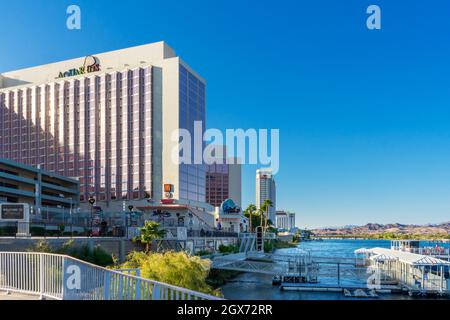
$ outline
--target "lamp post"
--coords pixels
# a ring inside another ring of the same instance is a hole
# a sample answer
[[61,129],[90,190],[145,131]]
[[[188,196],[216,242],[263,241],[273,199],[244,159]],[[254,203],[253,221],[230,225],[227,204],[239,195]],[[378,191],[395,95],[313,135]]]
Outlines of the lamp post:
[[[71,228],[71,232],[73,238],[73,219],[72,215],[73,203],[73,198],[71,197],[67,199],[70,199],[70,208],[69,213]],[[64,217],[63,219],[63,225],[64,223]]]
[[134,208],[134,206],[133,205],[129,205],[128,208],[129,209],[128,218],[126,217],[125,216],[126,220],[126,236],[128,240],[128,220],[131,220],[131,215]]
[[90,232],[92,236],[93,230],[93,207],[96,201],[92,196],[88,201],[91,205],[91,213],[90,226],[91,230]]

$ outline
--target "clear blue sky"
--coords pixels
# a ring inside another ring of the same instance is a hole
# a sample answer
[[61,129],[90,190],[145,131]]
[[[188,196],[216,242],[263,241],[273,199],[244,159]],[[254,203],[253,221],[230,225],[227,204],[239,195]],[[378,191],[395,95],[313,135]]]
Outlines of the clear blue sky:
[[[171,1],[10,1],[0,0],[2,15],[0,25],[2,43],[0,53],[0,72],[162,40],[167,41],[177,53],[207,80],[207,126],[221,128],[279,128],[281,139],[281,166],[277,179],[277,203],[279,207],[297,212],[299,225],[308,227],[379,222],[425,223],[449,221],[450,215],[450,2],[438,0],[388,0],[317,0],[239,1],[235,0]],[[82,31],[66,30],[66,7],[77,3],[82,9]],[[366,27],[366,8],[372,3],[382,8],[382,31],[369,31]],[[254,201],[255,167],[247,166],[243,173],[244,205]]]

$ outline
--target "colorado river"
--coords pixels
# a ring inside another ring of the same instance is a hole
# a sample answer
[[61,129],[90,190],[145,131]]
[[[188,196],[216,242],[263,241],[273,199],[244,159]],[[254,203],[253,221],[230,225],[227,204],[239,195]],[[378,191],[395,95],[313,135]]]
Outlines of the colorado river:
[[[289,291],[281,291],[279,286],[272,286],[272,276],[252,273],[243,273],[222,287],[222,291],[226,299],[265,300],[340,300],[353,299],[344,296],[342,292],[311,292]],[[329,257],[350,258],[354,257],[354,250],[361,248],[372,248],[377,247],[390,248],[390,241],[382,240],[324,240],[322,241],[309,241],[300,243],[299,248],[310,250],[312,255],[318,257]],[[414,299],[407,295],[399,294],[380,294],[377,299]],[[321,284],[327,284],[328,281],[332,282],[336,279],[319,279]],[[278,252],[288,253],[290,249],[280,249]]]

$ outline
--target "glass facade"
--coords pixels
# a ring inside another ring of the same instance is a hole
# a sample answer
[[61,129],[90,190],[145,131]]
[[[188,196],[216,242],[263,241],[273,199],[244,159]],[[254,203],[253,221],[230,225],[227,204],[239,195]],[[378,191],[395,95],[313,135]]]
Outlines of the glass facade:
[[[65,176],[79,178],[81,200],[85,201],[92,196],[101,201],[112,200],[132,200],[152,197],[152,66],[123,71],[60,81],[42,85],[0,91],[0,156],[15,161],[34,166],[40,165],[42,169]],[[191,98],[199,103],[191,106],[195,109],[195,117],[204,116],[204,100],[200,101],[200,84],[193,80],[188,86],[195,84],[196,96]],[[191,182],[200,183],[199,178]],[[190,118],[194,114],[186,113]]]
[[229,164],[212,164],[207,166],[206,175],[206,202],[218,208],[222,203],[224,201],[229,198]]
[[[179,112],[179,127],[187,130],[191,133],[191,137],[194,137],[194,121],[202,121],[202,132],[205,132],[205,84],[180,64],[179,71],[179,81],[180,85],[179,92],[180,105]],[[180,199],[192,200],[194,201],[205,202],[206,179],[205,166],[202,162],[202,164],[180,164]],[[191,163],[194,163],[194,145],[192,142],[192,159]],[[203,142],[202,150],[205,148]]]

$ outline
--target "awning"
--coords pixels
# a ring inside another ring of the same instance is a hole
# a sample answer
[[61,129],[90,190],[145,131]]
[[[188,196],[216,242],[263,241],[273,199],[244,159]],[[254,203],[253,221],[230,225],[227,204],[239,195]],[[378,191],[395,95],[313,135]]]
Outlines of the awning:
[[415,266],[434,266],[441,265],[450,266],[450,262],[430,256],[426,255],[422,255],[408,252],[383,248],[375,248],[371,249],[368,249],[368,253],[373,255],[373,257],[385,255],[383,256],[387,257],[391,257],[405,263]]
[[370,260],[377,261],[392,261],[398,259],[396,258],[388,255],[382,254],[377,254],[379,255],[374,255],[369,258]]

